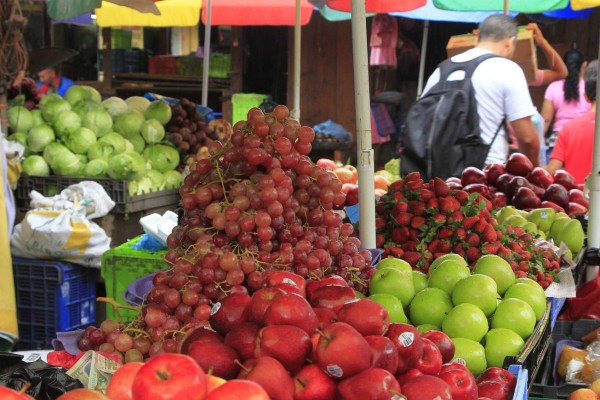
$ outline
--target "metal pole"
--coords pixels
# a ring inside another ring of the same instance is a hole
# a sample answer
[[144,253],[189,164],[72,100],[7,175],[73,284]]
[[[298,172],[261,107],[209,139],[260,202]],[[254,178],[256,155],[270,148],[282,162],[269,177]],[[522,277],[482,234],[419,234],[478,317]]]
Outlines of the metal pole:
[[[600,248],[600,159],[600,113],[598,112],[597,103],[600,98],[600,84],[596,84],[596,107],[595,130],[593,156],[591,173],[587,179],[590,196],[588,218],[587,244],[588,248]],[[586,273],[586,281],[594,280],[598,274],[599,266],[588,266]]]
[[423,90],[424,76],[425,65],[427,49],[428,38],[429,28],[429,22],[427,19],[424,23],[421,52],[420,59],[419,73],[417,95],[417,100],[421,95]]
[[370,102],[366,21],[365,14],[365,0],[352,0],[351,6],[354,80],[355,90],[356,132],[357,144],[359,196],[359,231],[361,243],[364,248],[375,248],[375,209],[374,186],[374,155],[371,138]]
[[211,0],[207,0],[206,13],[206,19],[204,40],[203,57],[203,64],[202,87],[202,91],[201,104],[205,106],[208,106],[209,71],[210,57],[211,28]]
[[294,49],[293,94],[293,104],[291,112],[291,117],[297,120],[300,120],[300,88],[301,66],[301,43],[300,0],[296,0],[295,26],[294,27]]

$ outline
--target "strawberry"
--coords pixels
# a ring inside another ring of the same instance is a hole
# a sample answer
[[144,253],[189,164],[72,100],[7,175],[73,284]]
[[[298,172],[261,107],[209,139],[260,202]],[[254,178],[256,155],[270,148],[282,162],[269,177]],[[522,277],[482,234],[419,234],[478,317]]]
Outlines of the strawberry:
[[409,226],[413,217],[413,215],[409,213],[405,212],[400,212],[395,218],[396,222],[401,226]]
[[464,240],[466,239],[466,233],[465,229],[461,228],[457,228],[459,229],[456,229],[455,234],[459,239]]
[[449,215],[456,211],[460,209],[460,203],[454,198],[450,196],[449,196],[442,198],[438,198],[439,208],[439,209],[442,214]]
[[492,211],[493,207],[493,205],[491,201],[482,195],[481,194],[478,198],[477,203],[478,205],[480,201],[483,201],[485,204],[485,210],[490,211]]
[[469,193],[468,193],[463,190],[458,190],[454,191],[454,198],[462,205],[466,204],[468,200],[468,197]]
[[401,248],[393,246],[392,247],[388,247],[389,251],[389,254],[393,256],[393,257],[400,258],[404,253],[404,252]]
[[489,224],[495,227],[496,225],[497,227],[498,223],[496,219],[492,217],[488,220],[488,222]]
[[381,230],[385,228],[387,224],[387,222],[384,218],[380,217],[377,217],[375,220],[375,224],[376,230]]
[[479,211],[479,216],[480,218],[485,220],[488,221],[492,219],[491,213],[486,209],[484,209]]
[[447,228],[441,228],[438,233],[438,238],[440,239],[444,239],[452,237],[453,233],[453,232],[451,229]]
[[478,248],[474,247],[472,247],[466,250],[466,256],[468,261],[473,262],[477,260],[481,257],[481,252]]
[[464,244],[460,243],[453,246],[452,251],[453,252],[458,254],[460,251],[464,251],[463,245]]
[[382,235],[376,235],[376,248],[383,248],[383,246],[385,243],[385,237]]
[[424,182],[420,179],[419,179],[415,181],[408,181],[408,179],[405,183],[405,186],[409,191],[416,192],[420,189],[423,183]]
[[437,197],[444,197],[448,196],[449,192],[449,188],[446,182],[440,178],[436,177],[433,181],[433,189],[436,196]]
[[417,249],[417,241],[411,240],[410,240],[406,242],[402,247],[404,251],[416,251]]
[[482,252],[484,252],[488,254],[491,254],[495,255],[498,253],[500,244],[496,242],[490,242],[492,243],[487,243],[482,246]]
[[418,228],[425,224],[426,220],[424,217],[418,216],[416,216],[412,218],[410,226],[413,228],[417,229]]
[[439,245],[440,241],[439,239],[435,239],[429,244],[428,249],[428,251],[432,253],[434,253],[436,252]]
[[444,215],[437,213],[430,218],[437,224],[442,225],[445,223],[446,223],[446,218]]
[[418,241],[419,239],[419,231],[415,229],[410,229],[409,232],[409,240],[414,241]]
[[425,210],[425,204],[423,201],[413,200],[409,200],[408,203],[408,211],[417,216],[422,216]]
[[404,184],[404,180],[400,179],[394,182],[390,185],[390,189],[394,191],[399,191],[403,188]]
[[529,263],[526,261],[520,261],[518,265],[518,270],[525,272],[528,272],[529,270]]
[[420,194],[422,202],[428,202],[430,199],[435,198],[435,193],[430,190],[424,189],[422,189]]
[[480,220],[478,216],[470,216],[463,219],[462,226],[467,230],[471,229],[476,223]]
[[433,254],[433,258],[434,260],[448,253],[444,252],[437,252]]
[[519,243],[515,241],[512,241],[508,243],[509,250],[510,249],[515,252],[520,253],[522,250]]
[[518,265],[515,261],[510,260],[509,262],[508,260],[509,265],[510,265],[512,270],[514,271],[518,270],[519,266]]
[[538,271],[540,270],[536,271],[536,279],[539,281],[537,282],[545,281],[545,275],[543,271]]
[[554,281],[554,278],[552,274],[548,273],[546,273],[545,276],[545,281],[551,283]]
[[545,290],[550,284],[549,282],[545,281],[540,281],[538,282],[541,287]]
[[527,273],[522,271],[516,271],[515,274],[516,277],[519,278],[525,278],[527,277]]
[[444,253],[449,253],[452,247],[450,242],[446,240],[441,240],[438,245],[437,248],[437,252]]
[[404,199],[406,198],[405,194],[401,192],[394,192],[394,194],[393,196],[395,201],[399,202]]
[[525,250],[521,252],[522,259],[529,261],[531,258],[531,253],[528,251]]
[[480,238],[478,234],[473,232],[468,235],[466,240],[467,244],[471,247],[478,247],[480,243]]
[[398,201],[394,206],[392,210],[392,215],[397,215],[402,212],[407,212],[408,210],[408,203],[403,201]]
[[404,179],[405,182],[412,182],[417,180],[421,180],[421,177],[419,172],[418,171],[414,171],[406,175],[406,176]]
[[421,258],[421,253],[417,251],[406,251],[402,257],[403,261],[404,260],[412,266],[416,266],[419,261]]
[[450,215],[449,219],[452,219],[453,222],[461,224],[465,217],[462,211],[455,211]]
[[401,227],[399,228],[393,228],[391,232],[391,237],[393,241],[397,244],[403,244],[408,240],[409,236],[409,229],[406,227]]
[[435,211],[439,210],[439,204],[437,199],[435,198],[431,198],[427,203],[426,209],[429,210]]
[[488,225],[488,224],[485,220],[481,219],[474,225],[473,230],[474,230],[481,233],[485,231],[485,229]]
[[496,242],[497,240],[497,235],[495,230],[492,226],[488,224],[482,233],[481,237],[484,243],[485,242]]

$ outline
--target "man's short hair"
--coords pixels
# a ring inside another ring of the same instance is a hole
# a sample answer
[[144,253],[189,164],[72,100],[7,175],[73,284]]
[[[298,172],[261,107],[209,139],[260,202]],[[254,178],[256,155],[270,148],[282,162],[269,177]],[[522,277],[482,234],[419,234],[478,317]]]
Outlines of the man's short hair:
[[583,76],[585,84],[585,93],[590,102],[594,102],[596,99],[596,88],[598,73],[598,65],[599,67],[598,59],[597,59],[590,62],[587,67]]
[[478,41],[482,41],[499,42],[508,38],[515,37],[518,32],[517,22],[507,16],[500,14],[487,17],[479,26]]

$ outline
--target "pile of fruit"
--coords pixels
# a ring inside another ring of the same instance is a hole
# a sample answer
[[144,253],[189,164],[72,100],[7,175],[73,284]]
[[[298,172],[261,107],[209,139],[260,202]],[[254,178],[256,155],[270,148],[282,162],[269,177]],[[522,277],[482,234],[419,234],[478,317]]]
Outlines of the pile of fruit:
[[469,193],[476,192],[480,193],[494,204],[495,208],[500,208],[508,204],[520,209],[552,208],[558,212],[564,212],[572,217],[581,216],[587,214],[589,203],[583,193],[583,185],[578,185],[572,176],[564,170],[557,170],[552,176],[542,167],[533,168],[531,161],[521,153],[513,153],[505,164],[489,164],[483,171],[474,167],[469,167],[464,170],[460,178],[448,178],[447,181],[452,189],[462,189]]
[[109,177],[113,179],[130,181],[128,188],[130,195],[142,194],[167,188],[177,188],[181,185],[182,175],[174,169],[179,165],[179,154],[170,143],[166,142],[164,125],[171,119],[171,107],[163,101],[152,102],[142,97],[132,97],[125,100],[113,96],[103,101],[99,93],[92,87],[75,85],[68,89],[64,99],[56,94],[49,94],[41,100],[39,108],[31,111],[21,106],[12,107],[7,111],[12,134],[7,138],[20,143],[26,148],[23,164],[23,173],[33,176],[47,176],[51,174],[62,176],[96,178]]
[[7,92],[7,97],[9,106],[23,106],[30,110],[36,108],[41,98],[38,87],[35,81],[28,77],[24,77],[17,86],[13,81],[9,86]]

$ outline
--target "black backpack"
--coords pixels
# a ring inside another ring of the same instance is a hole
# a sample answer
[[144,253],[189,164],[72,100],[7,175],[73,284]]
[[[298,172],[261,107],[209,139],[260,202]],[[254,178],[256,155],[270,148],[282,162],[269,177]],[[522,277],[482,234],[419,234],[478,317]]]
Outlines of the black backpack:
[[[503,124],[499,126],[490,144],[487,144],[481,139],[477,104],[471,78],[478,65],[485,60],[498,56],[494,54],[486,54],[469,61],[457,63],[449,59],[440,64],[440,80],[409,109],[401,139],[401,175],[418,170],[422,177],[427,180],[437,177],[444,179],[453,176],[459,177],[463,170],[469,166],[483,168],[490,148]],[[448,81],[448,76],[454,72],[465,70],[465,79]]]

